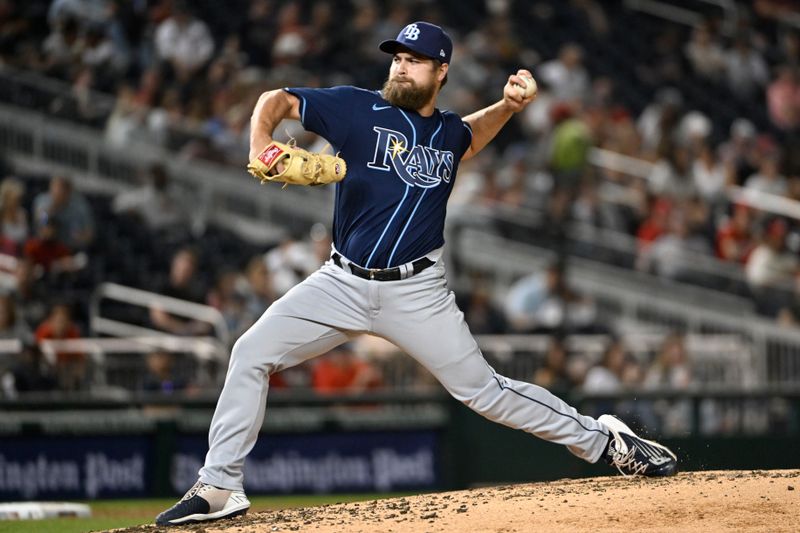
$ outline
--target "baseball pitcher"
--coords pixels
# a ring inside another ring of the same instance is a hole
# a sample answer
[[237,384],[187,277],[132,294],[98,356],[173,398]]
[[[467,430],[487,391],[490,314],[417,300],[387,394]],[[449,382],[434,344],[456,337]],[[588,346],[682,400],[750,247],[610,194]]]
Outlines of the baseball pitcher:
[[[677,457],[663,445],[637,437],[623,422],[608,414],[596,419],[584,416],[545,389],[498,375],[485,361],[446,285],[442,251],[446,206],[461,161],[473,157],[490,142],[509,119],[535,100],[536,88],[532,73],[523,69],[509,76],[501,100],[464,118],[436,108],[437,96],[446,82],[453,47],[450,37],[439,27],[423,21],[406,25],[395,39],[382,42],[379,48],[392,56],[388,77],[380,91],[344,86],[323,89],[289,88],[264,93],[253,109],[248,171],[259,179],[298,185],[336,184],[332,254],[326,264],[276,302],[234,345],[228,371],[210,428],[209,450],[197,482],[176,505],[157,516],[156,523],[166,525],[212,520],[244,514],[251,505],[243,491],[243,465],[258,436],[264,415],[270,375],[323,353],[364,332],[386,338],[425,366],[455,398],[489,419],[563,445],[580,458],[593,463],[603,459],[625,475],[667,476],[676,473]],[[316,154],[272,140],[273,130],[286,117],[300,120],[303,127],[325,138],[333,148],[331,154]]]

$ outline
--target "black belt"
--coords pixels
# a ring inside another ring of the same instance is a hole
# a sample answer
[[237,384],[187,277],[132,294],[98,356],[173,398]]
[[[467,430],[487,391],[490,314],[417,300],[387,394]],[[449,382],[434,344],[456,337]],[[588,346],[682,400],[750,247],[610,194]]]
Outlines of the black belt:
[[[395,281],[403,279],[403,269],[400,267],[395,267],[380,269],[369,269],[363,268],[351,262],[349,267],[352,274],[367,280],[386,281]],[[412,276],[421,272],[435,263],[426,256],[411,263],[412,270],[406,277]],[[332,259],[337,266],[344,269],[341,260],[341,255],[337,253],[333,253]]]

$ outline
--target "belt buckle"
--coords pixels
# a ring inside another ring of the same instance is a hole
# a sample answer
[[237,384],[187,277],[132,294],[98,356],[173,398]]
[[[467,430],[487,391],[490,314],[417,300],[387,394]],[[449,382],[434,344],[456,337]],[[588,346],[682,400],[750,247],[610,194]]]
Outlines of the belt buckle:
[[374,280],[375,278],[375,274],[378,269],[371,269],[373,268],[369,269],[369,278],[370,280]]

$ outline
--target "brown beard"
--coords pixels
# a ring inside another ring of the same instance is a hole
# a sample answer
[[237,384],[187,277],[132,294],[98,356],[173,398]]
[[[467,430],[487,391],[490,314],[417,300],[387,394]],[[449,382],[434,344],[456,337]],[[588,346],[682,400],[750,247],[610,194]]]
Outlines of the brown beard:
[[428,86],[419,86],[415,81],[405,82],[400,82],[391,79],[387,79],[384,84],[382,90],[382,94],[383,98],[393,105],[403,108],[414,110],[418,110],[430,102],[434,96],[436,87],[434,83]]

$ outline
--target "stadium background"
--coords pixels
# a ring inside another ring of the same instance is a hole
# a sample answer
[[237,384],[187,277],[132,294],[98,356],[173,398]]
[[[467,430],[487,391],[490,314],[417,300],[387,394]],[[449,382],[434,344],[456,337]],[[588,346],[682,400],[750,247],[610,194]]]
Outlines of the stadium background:
[[[525,114],[515,117],[481,156],[462,166],[448,212],[449,281],[489,361],[503,374],[545,385],[592,415],[612,409],[647,434],[658,435],[680,453],[684,469],[794,467],[799,428],[800,336],[797,292],[800,181],[796,149],[800,104],[798,15],[791,2],[495,1],[478,2],[268,1],[215,2],[70,0],[14,2],[0,0],[0,148],[2,156],[0,302],[0,501],[161,496],[181,493],[192,483],[205,451],[205,434],[233,340],[273,301],[325,260],[333,190],[260,186],[244,173],[250,110],[261,91],[288,85],[380,87],[388,62],[375,43],[395,35],[407,22],[423,18],[444,25],[457,45],[441,106],[465,114],[498,98],[508,72],[527,66],[539,81],[540,96]],[[578,462],[564,450],[484,421],[453,401],[411,359],[376,339],[363,338],[313,362],[274,377],[263,434],[247,468],[247,493],[391,492],[601,474],[607,470]],[[314,150],[325,143],[286,123],[277,131]]]

